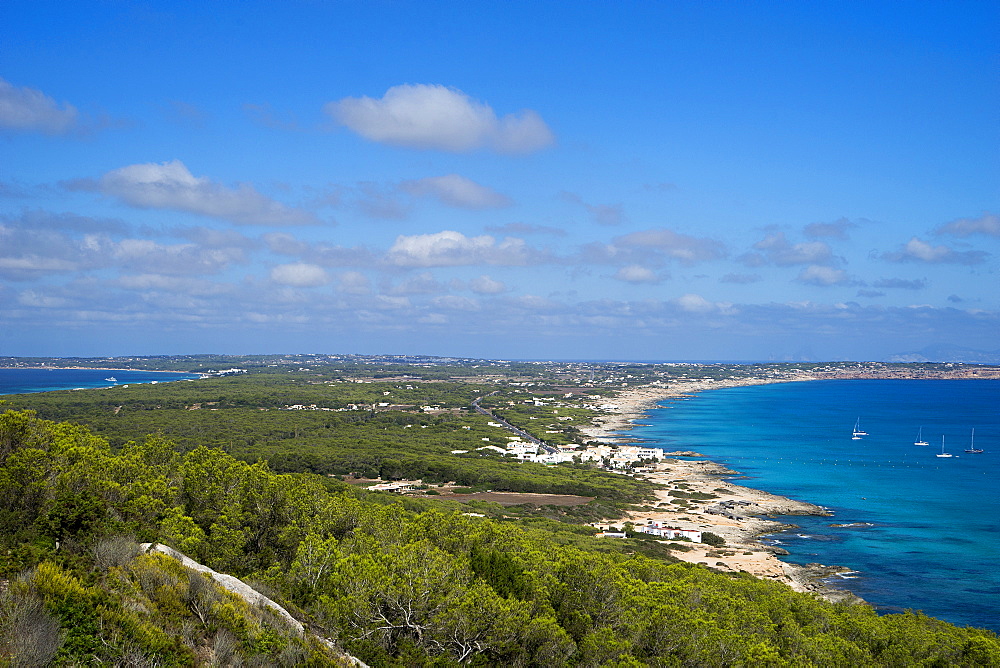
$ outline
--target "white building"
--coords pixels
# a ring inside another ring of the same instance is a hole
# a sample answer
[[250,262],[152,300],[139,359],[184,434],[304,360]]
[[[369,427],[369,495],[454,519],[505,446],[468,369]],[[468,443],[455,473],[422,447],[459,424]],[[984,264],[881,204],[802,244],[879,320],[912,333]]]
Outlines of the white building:
[[660,522],[653,522],[652,524],[636,526],[634,531],[651,535],[667,539],[672,539],[685,538],[693,542],[702,543],[702,532],[697,530],[687,530],[668,527]]

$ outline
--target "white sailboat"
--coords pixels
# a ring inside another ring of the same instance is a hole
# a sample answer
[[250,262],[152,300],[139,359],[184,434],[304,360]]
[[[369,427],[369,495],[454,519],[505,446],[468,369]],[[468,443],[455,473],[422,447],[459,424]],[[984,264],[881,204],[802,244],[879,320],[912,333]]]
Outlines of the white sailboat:
[[869,435],[864,431],[860,428],[860,417],[859,417],[853,430],[852,440],[860,440],[862,436]]
[[975,448],[974,441],[974,433],[975,431],[973,427],[970,442],[970,447],[964,451],[967,453],[984,453],[983,449],[979,449]]
[[945,452],[945,437],[946,436],[942,435],[942,449],[941,453],[936,455],[936,457],[943,458],[948,458],[953,457],[953,455]]
[[927,446],[930,444],[922,439],[922,425],[918,432],[918,437],[914,444],[916,446]]

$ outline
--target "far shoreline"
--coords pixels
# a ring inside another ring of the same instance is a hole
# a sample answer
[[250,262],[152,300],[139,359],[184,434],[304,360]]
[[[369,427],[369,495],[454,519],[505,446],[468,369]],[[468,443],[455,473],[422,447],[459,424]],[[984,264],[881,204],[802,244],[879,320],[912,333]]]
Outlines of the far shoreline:
[[[10,391],[0,388],[0,396],[9,396],[66,391],[106,390],[118,387],[126,387],[130,385],[140,385],[205,379],[206,375],[195,372],[123,368],[64,366],[36,366],[28,367],[0,366],[0,371],[93,371],[103,373],[118,373],[167,374],[186,377],[167,378],[163,377],[160,381],[153,378],[123,382],[116,381],[111,382],[104,378],[105,383],[93,385],[81,386],[68,385],[56,387],[21,388]],[[85,382],[93,383],[93,380]]]
[[39,366],[0,366],[0,370],[8,369],[9,370],[83,370],[106,371],[125,371],[130,372],[153,373],[181,374],[202,376],[206,375],[199,372],[177,371],[157,369],[158,370],[130,368],[95,367],[85,366],[65,366],[41,365]]

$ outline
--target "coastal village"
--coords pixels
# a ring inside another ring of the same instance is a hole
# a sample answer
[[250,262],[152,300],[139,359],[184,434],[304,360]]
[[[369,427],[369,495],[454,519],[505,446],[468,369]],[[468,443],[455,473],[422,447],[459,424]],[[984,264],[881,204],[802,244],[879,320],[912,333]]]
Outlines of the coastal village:
[[[730,387],[835,378],[902,378],[898,366],[875,363],[848,365],[834,364],[804,369],[783,367],[747,375],[734,374],[665,380],[638,379],[628,373],[603,384],[617,391],[581,397],[571,393],[554,396],[533,396],[521,400],[536,407],[546,406],[556,418],[553,424],[544,424],[540,436],[558,433],[558,423],[572,423],[576,419],[557,413],[581,407],[597,413],[587,424],[575,425],[586,445],[572,442],[553,446],[539,439],[528,440],[520,429],[495,420],[487,423],[497,431],[478,449],[535,463],[588,462],[619,474],[645,478],[657,485],[655,505],[627,513],[618,521],[593,523],[595,539],[612,540],[639,535],[668,544],[676,558],[730,572],[746,572],[761,578],[782,582],[798,591],[811,592],[832,601],[859,601],[853,594],[836,586],[839,578],[851,576],[850,568],[818,564],[798,565],[779,560],[787,552],[764,537],[795,526],[773,518],[800,515],[832,515],[826,508],[734,484],[728,478],[739,475],[693,451],[665,452],[659,448],[634,443],[627,431],[663,401],[682,399],[701,391]],[[908,370],[904,377],[933,378],[1000,378],[1000,369],[995,367],[937,366],[931,369],[916,368]],[[400,493],[418,493],[419,480],[377,483],[369,489]],[[491,499],[502,499],[504,493],[493,492]],[[512,494],[510,502],[521,501],[520,496]]]

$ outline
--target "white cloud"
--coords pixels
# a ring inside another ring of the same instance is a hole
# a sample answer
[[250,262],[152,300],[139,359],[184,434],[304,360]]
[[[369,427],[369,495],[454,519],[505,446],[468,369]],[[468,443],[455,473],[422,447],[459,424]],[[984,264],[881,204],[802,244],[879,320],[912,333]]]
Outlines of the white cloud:
[[161,244],[148,239],[124,239],[118,242],[106,242],[102,249],[117,263],[122,267],[150,273],[173,275],[193,275],[214,273],[222,270],[234,263],[244,263],[247,258],[243,250],[238,248],[204,248],[191,244]]
[[812,285],[824,286],[839,285],[852,282],[844,270],[818,265],[810,265],[802,270],[796,280],[799,282]]
[[417,322],[427,325],[445,325],[449,323],[449,319],[445,315],[438,313],[430,313],[417,319]]
[[75,129],[80,121],[76,108],[68,104],[60,106],[50,97],[38,90],[26,87],[16,87],[0,77],[0,127],[17,131],[35,131],[51,135],[65,134]]
[[911,258],[927,262],[939,262],[945,260],[953,254],[953,250],[943,245],[937,246],[932,246],[914,236],[905,246],[903,251],[905,255]]
[[64,298],[43,294],[34,290],[25,290],[18,294],[17,301],[23,306],[41,308],[60,308],[70,306],[71,302]]
[[982,234],[995,237],[1000,237],[1000,216],[986,212],[978,218],[964,218],[953,221],[942,226],[934,232],[938,234],[950,234],[955,236],[964,237],[974,234]]
[[914,261],[935,264],[947,263],[972,265],[982,263],[990,255],[983,251],[957,251],[945,245],[934,246],[916,237],[912,237],[899,252],[882,253],[882,258],[892,262],[899,262]]
[[[22,214],[19,218],[0,219],[0,279],[25,280],[55,277],[59,274],[75,274],[75,281],[94,276],[96,271],[115,271],[121,276],[202,276],[219,273],[237,264],[246,264],[260,243],[235,232],[194,227],[168,230],[139,230],[140,234],[165,234],[184,238],[189,241],[168,243],[146,236],[126,236],[130,231],[124,225],[112,221],[106,224],[90,218],[39,211]],[[122,285],[128,289],[158,289],[169,291],[170,287]]]
[[614,276],[615,279],[632,283],[658,283],[661,279],[655,272],[643,266],[632,264],[619,269]]
[[337,290],[343,294],[360,295],[369,295],[372,291],[371,281],[362,273],[355,271],[349,271],[341,274],[338,278],[338,283]]
[[470,281],[469,288],[475,293],[484,295],[493,294],[499,294],[506,291],[507,287],[503,282],[495,280],[486,275],[482,275]]
[[402,267],[459,266],[481,264],[506,265],[523,265],[528,262],[529,252],[522,239],[507,238],[498,244],[492,236],[467,237],[459,232],[446,230],[438,233],[408,236],[400,235],[387,253],[386,259],[389,264]]
[[375,307],[381,310],[399,310],[408,309],[412,307],[410,300],[406,297],[378,295],[374,301]]
[[652,249],[659,251],[671,258],[679,260],[686,264],[692,264],[696,262],[719,259],[725,256],[726,250],[723,243],[712,239],[704,238],[699,238],[677,233],[669,229],[662,228],[635,232],[618,238],[613,241],[618,246]]
[[331,280],[323,268],[316,265],[299,262],[275,266],[271,269],[270,276],[271,280],[278,284],[295,287],[315,287],[327,284]]
[[310,245],[298,239],[289,234],[278,232],[264,234],[261,238],[264,242],[270,251],[283,255],[299,255],[308,252],[310,248]]
[[695,313],[708,313],[716,311],[719,307],[698,294],[686,294],[671,301],[682,310],[686,312]]
[[471,180],[456,174],[450,174],[443,176],[426,178],[417,180],[405,181],[400,185],[403,190],[415,196],[431,196],[450,206],[469,209],[483,209],[505,207],[511,205],[511,200],[506,196]]
[[287,206],[263,195],[247,184],[240,184],[235,188],[229,188],[204,177],[195,177],[180,160],[166,162],[129,165],[106,173],[98,181],[80,180],[66,183],[67,187],[78,190],[96,190],[106,195],[115,197],[132,206],[142,208],[179,210],[226,220],[234,223],[259,225],[290,224],[310,224],[318,222],[314,215],[304,210]]
[[0,277],[12,280],[31,280],[47,274],[69,272],[78,269],[78,264],[64,259],[39,256],[39,255],[30,254],[17,257],[0,257]]
[[816,241],[794,244],[787,241],[783,232],[776,232],[767,236],[760,241],[754,244],[753,248],[763,253],[763,262],[752,254],[743,257],[744,263],[750,266],[758,266],[766,261],[779,266],[787,266],[803,264],[830,264],[834,259],[829,245],[823,242]]
[[460,90],[432,84],[407,84],[391,87],[380,100],[367,97],[343,99],[325,104],[324,111],[337,122],[369,140],[401,147],[463,152],[486,148],[505,153],[527,153],[547,147],[555,141],[552,133],[538,114],[531,110],[498,118],[491,107],[470,97]]

